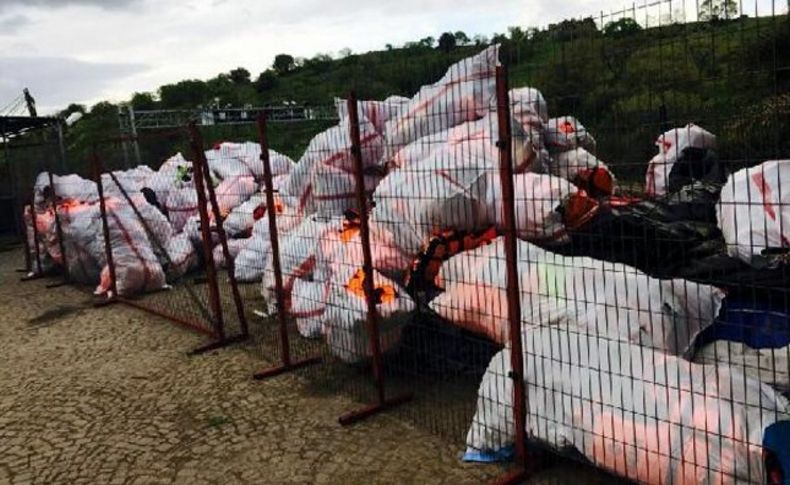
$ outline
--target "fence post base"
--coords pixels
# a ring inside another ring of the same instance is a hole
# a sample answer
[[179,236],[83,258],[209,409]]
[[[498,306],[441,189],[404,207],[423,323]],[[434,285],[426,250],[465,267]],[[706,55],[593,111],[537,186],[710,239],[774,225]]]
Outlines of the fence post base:
[[262,380],[295,370],[312,365],[318,364],[322,361],[322,357],[312,357],[287,363],[264,369],[252,375],[254,380]]
[[188,352],[187,355],[194,356],[206,353],[215,350],[229,346],[233,344],[245,341],[248,339],[248,335],[242,334],[231,337],[222,339],[205,345],[194,349]]
[[122,303],[115,297],[111,297],[100,301],[96,301],[93,303],[93,307],[96,308],[100,308],[112,305],[118,303]]
[[492,485],[515,485],[523,483],[531,474],[525,469],[520,467],[515,470],[509,472],[503,476],[498,478],[492,482]]
[[343,426],[348,426],[373,415],[386,410],[410,401],[413,399],[413,393],[409,392],[392,398],[389,398],[377,403],[368,405],[362,408],[341,415],[338,419],[339,424]]

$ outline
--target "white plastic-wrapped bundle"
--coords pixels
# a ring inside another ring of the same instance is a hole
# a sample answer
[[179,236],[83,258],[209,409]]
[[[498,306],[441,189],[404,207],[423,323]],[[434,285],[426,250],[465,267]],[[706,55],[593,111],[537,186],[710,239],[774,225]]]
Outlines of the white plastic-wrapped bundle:
[[739,370],[751,378],[766,383],[786,394],[790,391],[790,346],[775,348],[754,349],[742,343],[724,340],[719,340],[705,345],[698,349],[694,356],[693,361],[698,364],[715,365],[724,365]]
[[[349,119],[341,119],[339,124],[315,136],[311,141],[304,154],[291,172],[287,182],[282,189],[283,193],[298,199],[298,211],[309,215],[316,210],[314,206],[322,202],[313,200],[316,178],[320,177],[319,168],[330,168],[353,174],[354,165],[351,150],[351,141]],[[374,125],[364,118],[360,118],[359,122],[360,136],[360,144],[363,168],[375,167],[380,161],[383,152],[384,142],[382,136],[376,131]],[[328,170],[322,173],[334,173]]]
[[[205,153],[211,171],[223,179],[236,176],[254,176],[257,180],[261,180],[264,174],[260,145],[253,142],[234,143],[230,142],[222,142]],[[272,176],[287,175],[293,167],[294,163],[290,157],[270,149],[269,154]]]
[[[163,288],[166,284],[165,274],[153,249],[144,228],[132,209],[127,203],[114,198],[106,200],[108,225],[115,267],[117,292],[121,295],[126,296],[147,291],[151,291]],[[104,294],[110,290],[109,270],[106,265],[102,270],[100,285],[96,290],[96,294]]]
[[53,268],[53,261],[41,242],[41,236],[36,241],[36,230],[33,226],[33,210],[31,204],[24,207],[23,217],[26,231],[27,245],[31,264],[28,276],[46,273]]
[[[244,239],[228,239],[227,242],[229,254],[232,261],[235,261],[238,255],[246,246],[249,242],[248,238]],[[225,257],[222,244],[220,243],[215,246],[212,252],[216,266],[224,268],[228,267],[228,262]]]
[[[499,149],[497,145],[499,137],[495,97],[488,113],[481,119],[460,124],[439,132],[417,139],[399,150],[389,162],[396,167],[405,167],[419,162],[427,158],[433,153],[440,150],[449,150],[460,158],[480,158],[494,162],[499,160]],[[511,91],[512,160],[514,172],[541,171],[547,159],[540,134],[543,128],[541,115],[536,110],[545,110],[545,102],[540,92],[532,88],[518,88]]]
[[198,196],[194,185],[178,182],[169,190],[167,198],[164,202],[164,206],[174,231],[179,232],[183,229],[187,221],[198,214]]
[[40,211],[36,210],[36,215],[35,222],[39,240],[39,250],[40,254],[46,253],[51,260],[53,265],[61,265],[63,264],[56,227],[55,213],[48,208]]
[[197,250],[190,240],[187,234],[182,233],[174,236],[169,239],[165,247],[169,259],[165,267],[167,280],[172,282],[185,274],[192,269],[196,268],[199,260]]
[[[126,170],[119,170],[111,172],[115,178],[127,194],[131,195],[141,191],[147,184],[150,178],[156,176],[156,172],[146,165],[140,165],[134,168]],[[122,193],[115,181],[108,173],[104,173],[101,177],[105,196],[122,197]]]
[[394,242],[403,253],[414,257],[431,236],[447,229],[478,231],[490,225],[486,201],[488,162],[484,160],[474,160],[458,157],[456,153],[445,149],[433,153],[424,161],[393,172],[383,179],[374,193],[375,210],[371,215],[371,221],[394,236]]
[[[264,275],[269,259],[270,261],[271,246],[268,228],[268,222],[266,222],[266,229],[258,232],[254,231],[251,237],[244,240],[245,244],[239,251],[234,261],[234,270],[235,278],[240,282],[260,282]],[[258,227],[258,223],[256,223],[256,228]],[[265,218],[260,220],[265,221]]]
[[685,148],[716,149],[716,136],[695,124],[691,123],[683,127],[670,130],[659,136],[655,143],[659,149],[659,153],[650,160],[646,174],[646,191],[648,195],[656,197],[665,195],[669,177],[674,165]]
[[153,191],[159,204],[166,204],[171,190],[180,188],[186,185],[192,185],[193,181],[192,172],[192,162],[186,160],[180,152],[165,161],[155,173],[151,174],[145,182],[145,186]]
[[49,207],[50,201],[46,200],[44,191],[49,187],[56,201],[71,201],[91,203],[98,201],[98,190],[95,182],[83,178],[74,174],[63,176],[53,175],[53,186],[50,188],[49,172],[42,172],[37,177],[34,186],[34,207],[39,211],[45,210]]
[[[311,277],[315,268],[317,253],[320,242],[328,231],[332,230],[332,220],[315,216],[308,216],[297,226],[279,239],[280,259],[283,282],[283,289],[286,302],[290,301],[291,291],[296,280]],[[276,289],[272,259],[267,257],[267,263],[263,277],[262,294],[268,301],[275,301],[275,293]]]
[[[338,284],[331,285],[324,315],[323,332],[332,355],[345,362],[350,363],[363,361],[370,357],[370,341],[366,325],[367,315],[367,304],[363,287],[365,276],[363,270],[350,267],[334,277],[338,279]],[[378,327],[382,352],[390,351],[399,344],[403,327],[408,323],[414,304],[410,297],[395,283],[374,270],[373,282],[376,293],[376,307],[378,315]]]
[[717,205],[717,219],[726,243],[727,253],[757,267],[779,265],[779,258],[771,258],[771,251],[783,252],[790,248],[790,168],[790,159],[780,161],[768,161],[754,167],[740,170],[731,175],[721,191],[720,200]]
[[303,337],[310,338],[315,338],[320,336],[323,331],[323,324],[325,313],[326,303],[329,296],[330,285],[330,281],[311,281],[299,279],[294,282],[291,295],[291,304],[289,313],[296,321],[298,331]]
[[[717,288],[680,279],[664,280],[653,278],[630,266],[597,260],[587,257],[572,257],[555,254],[525,241],[518,241],[518,270],[523,324],[546,326],[566,325],[615,340],[630,342],[676,355],[690,356],[696,336],[713,323],[725,294]],[[430,303],[430,307],[443,317],[454,324],[485,335],[496,342],[504,344],[508,338],[508,315],[506,285],[506,268],[503,237],[491,244],[453,257],[442,266],[438,279],[445,291]]]
[[[315,169],[313,179],[313,193],[312,198],[317,215],[326,217],[343,214],[346,210],[358,208],[356,189],[356,179],[353,173],[322,164]],[[364,175],[365,195],[371,195],[382,178],[377,175]]]
[[[639,483],[717,484],[764,483],[765,473],[762,454],[764,430],[775,422],[790,419],[790,405],[784,397],[768,386],[732,368],[700,365],[631,343],[612,340],[562,326],[524,329],[524,378],[528,399],[526,430],[528,436],[558,448],[574,447],[595,465]],[[514,443],[513,395],[509,349],[504,349],[492,359],[480,385],[476,412],[467,436],[467,454],[493,453]]]
[[544,133],[546,148],[553,154],[566,151],[573,150],[580,147],[594,153],[596,150],[596,141],[592,134],[574,117],[568,115],[549,119],[546,124]]
[[250,198],[258,190],[258,186],[253,176],[235,176],[224,179],[215,189],[215,194],[220,214],[224,217],[237,207]]
[[246,201],[233,209],[223,221],[223,227],[226,233],[230,237],[241,237],[251,234],[251,232],[256,220],[261,218],[266,211],[265,198],[263,194],[256,194]]
[[[386,122],[398,115],[403,107],[410,102],[409,98],[398,96],[391,96],[382,101],[368,100],[361,100],[357,101],[358,105],[359,118],[364,117],[372,123],[378,133],[384,134]],[[347,100],[335,97],[334,102],[338,114],[338,118],[343,119],[348,117],[348,109]]]
[[106,258],[99,205],[98,203],[82,203],[74,201],[68,204],[60,204],[59,211],[63,236],[66,264],[70,280],[86,284],[96,284],[99,280],[101,268],[106,264]]
[[491,100],[495,94],[495,69],[498,63],[499,46],[495,45],[487,48],[475,56],[462,60],[451,66],[443,77],[434,84],[422,87],[418,93],[403,107],[399,115],[386,123],[385,135],[388,145],[388,157],[413,141],[462,123],[479,119],[488,113]]
[[599,193],[610,195],[614,192],[614,188],[616,183],[614,175],[605,163],[582,147],[555,153],[548,159],[548,173],[561,177],[594,194]]
[[[531,173],[516,174],[513,179],[516,235],[521,239],[535,242],[554,243],[567,241],[567,234],[562,215],[558,209],[571,195],[577,193],[578,189],[566,180],[555,176]],[[500,230],[505,230],[503,200],[500,173],[488,172],[488,190],[486,198],[489,212],[488,219]]]
[[[268,211],[254,222],[251,237],[243,239],[244,243],[235,259],[235,271],[236,279],[243,282],[260,282],[271,263],[271,242]],[[292,222],[290,217],[282,217],[278,214],[276,221],[281,248],[283,239],[287,233]]]

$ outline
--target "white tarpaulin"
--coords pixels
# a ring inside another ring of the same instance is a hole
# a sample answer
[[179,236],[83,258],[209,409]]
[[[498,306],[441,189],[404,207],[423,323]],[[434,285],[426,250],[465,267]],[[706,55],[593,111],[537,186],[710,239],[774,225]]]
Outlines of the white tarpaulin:
[[[574,447],[594,464],[626,478],[648,484],[712,484],[763,483],[765,475],[762,454],[763,430],[776,421],[790,419],[790,403],[778,392],[732,368],[700,365],[635,344],[607,339],[594,334],[580,333],[578,328],[559,327],[524,328],[524,377],[527,397],[527,436],[558,448]],[[492,359],[480,385],[476,412],[467,436],[468,453],[494,452],[514,443],[513,394],[509,349],[504,349]]]

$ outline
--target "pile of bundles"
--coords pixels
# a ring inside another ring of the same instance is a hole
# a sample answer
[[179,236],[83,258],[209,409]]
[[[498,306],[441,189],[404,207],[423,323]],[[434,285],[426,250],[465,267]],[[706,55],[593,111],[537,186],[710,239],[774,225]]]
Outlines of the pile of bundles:
[[[198,211],[198,194],[195,185],[192,162],[188,161],[179,153],[164,162],[157,171],[145,166],[103,174],[102,178],[108,230],[116,276],[117,292],[123,297],[161,289],[200,265],[202,241]],[[43,273],[64,265],[72,281],[87,284],[97,284],[96,295],[111,293],[111,277],[106,256],[98,188],[95,182],[75,175],[57,176],[41,173],[35,183],[33,205],[25,208],[24,214],[34,273]],[[243,203],[256,205],[251,211],[260,213],[266,209],[259,192],[259,180],[263,175],[259,144],[250,143],[222,143],[205,152],[220,212],[227,215],[225,224],[252,229],[254,216],[232,215]],[[271,150],[270,156],[277,180],[288,174],[293,166],[293,160]],[[53,207],[57,208],[63,241],[61,250]]]
[[[614,173],[595,155],[596,139],[572,116],[550,117],[541,92],[527,87],[509,91],[519,269],[526,366],[524,375],[530,401],[528,435],[554,446],[575,449],[593,462],[625,477],[647,481],[753,480],[764,473],[762,453],[790,412],[788,401],[772,386],[778,379],[759,378],[736,361],[710,365],[705,337],[744,310],[709,278],[685,276],[678,268],[704,251],[749,266],[767,257],[781,266],[787,245],[783,232],[777,162],[757,167],[763,178],[738,171],[728,179],[715,156],[715,136],[694,124],[667,132],[656,141],[661,151],[648,166],[646,199],[617,197]],[[504,227],[494,72],[498,50],[494,47],[452,66],[437,83],[424,87],[412,98],[360,102],[358,111],[365,194],[369,195],[373,275],[363,274],[348,114],[345,102],[338,100],[339,124],[316,136],[278,192],[284,208],[277,214],[287,310],[305,337],[324,337],[334,355],[349,363],[368,358],[363,279],[373,277],[382,350],[395,350],[413,307],[425,304],[450,324],[484,336],[506,348],[492,360],[481,385],[477,413],[468,437],[468,459],[492,459],[514,442],[509,371],[506,278],[501,232]],[[263,295],[273,303],[275,291],[267,221],[255,223],[251,242],[236,260],[236,275],[263,282]],[[763,193],[757,206],[737,197]],[[668,244],[675,261],[670,264],[659,256]],[[675,246],[697,250],[679,259]],[[755,228],[732,223],[742,217],[755,223]],[[634,249],[634,240],[656,248]],[[744,183],[756,184],[758,190],[737,188]],[[602,244],[582,244],[595,235]],[[643,259],[625,254],[642,252]],[[709,224],[702,232],[697,223]]]
[[[790,161],[769,162],[727,175],[717,160],[714,135],[693,124],[660,135],[659,152],[648,166],[645,199],[618,197],[617,181],[606,163],[597,157],[595,137],[574,116],[549,117],[546,101],[537,89],[523,87],[509,90],[516,228],[528,410],[527,435],[554,447],[574,449],[592,462],[628,478],[651,483],[760,481],[764,473],[763,450],[772,451],[781,420],[790,419],[790,404],[772,385],[790,387],[788,370],[771,380],[749,371],[748,362],[767,363],[763,354],[710,364],[723,335],[712,331],[745,316],[746,309],[731,297],[739,286],[731,276],[768,270],[785,287],[790,233],[790,190],[781,191],[781,177],[790,177]],[[257,283],[271,310],[277,306],[269,215],[276,214],[285,307],[304,337],[325,339],[333,355],[348,363],[364,361],[370,354],[366,322],[365,280],[372,277],[383,352],[395,350],[416,306],[430,308],[449,324],[483,336],[503,347],[482,378],[476,415],[468,434],[468,460],[496,459],[514,443],[504,232],[504,217],[495,77],[498,45],[452,65],[441,79],[408,98],[358,102],[361,165],[368,204],[373,273],[365,275],[348,108],[344,100],[337,100],[339,123],[314,137],[298,163],[271,152],[275,207],[267,207],[262,193],[260,152],[255,144],[220,144],[207,154],[233,261],[224,261],[221,249],[215,248],[215,258],[232,267],[239,281]],[[153,289],[197,264],[200,236],[190,163],[177,155],[155,173],[142,167],[117,176],[130,193],[141,216],[134,219],[128,203],[113,190],[106,190],[120,292]],[[68,242],[67,261],[71,273],[97,279],[105,264],[98,231],[95,186],[80,179],[67,190],[55,182]],[[60,263],[42,184],[37,184],[37,232],[46,250],[46,264]],[[702,274],[698,260],[710,269],[726,260],[730,276]],[[787,322],[786,308],[773,318]],[[143,231],[142,222],[158,229]]]

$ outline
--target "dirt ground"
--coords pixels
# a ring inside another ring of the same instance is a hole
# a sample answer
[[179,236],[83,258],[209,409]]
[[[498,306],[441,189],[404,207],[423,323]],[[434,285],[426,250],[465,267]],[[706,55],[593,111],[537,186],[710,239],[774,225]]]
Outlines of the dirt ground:
[[[46,289],[47,280],[19,282],[22,252],[0,253],[0,484],[57,483],[147,484],[168,483],[478,483],[490,481],[503,473],[498,465],[464,464],[457,458],[461,450],[386,413],[345,429],[336,424],[338,415],[356,406],[343,395],[317,396],[304,392],[305,380],[289,374],[260,383],[249,378],[263,363],[241,349],[231,348],[192,358],[185,352],[205,342],[200,336],[139,311],[121,306],[93,308],[89,295],[67,286]],[[541,473],[531,483],[568,483],[581,477],[572,467]]]

